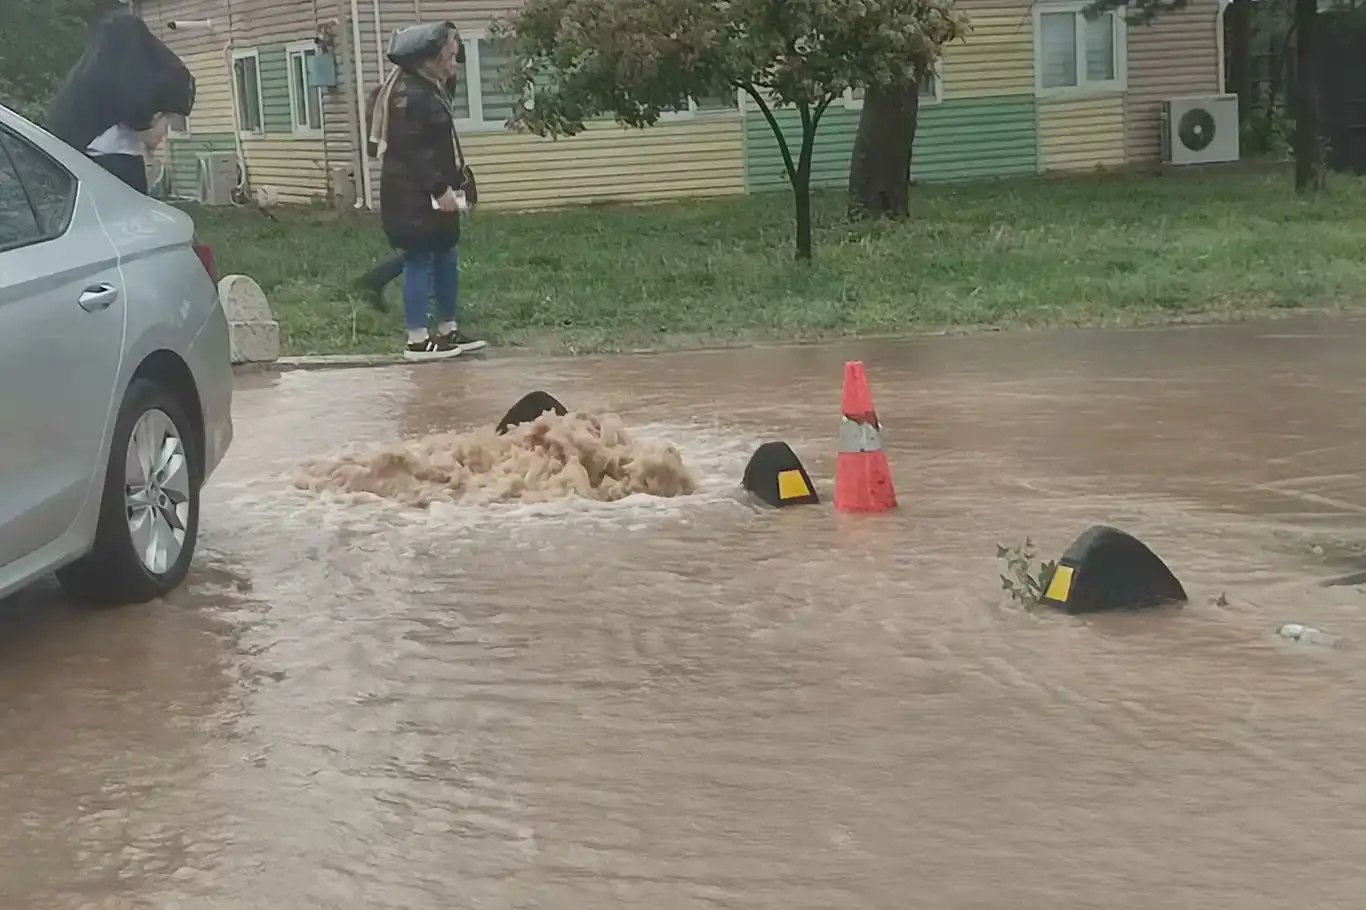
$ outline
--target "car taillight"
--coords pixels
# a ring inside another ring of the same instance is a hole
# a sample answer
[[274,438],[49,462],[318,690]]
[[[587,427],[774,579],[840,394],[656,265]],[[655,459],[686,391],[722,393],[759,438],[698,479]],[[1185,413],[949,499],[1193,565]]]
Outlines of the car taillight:
[[209,246],[195,242],[193,246],[195,252],[212,281],[216,284],[217,282],[213,251]]

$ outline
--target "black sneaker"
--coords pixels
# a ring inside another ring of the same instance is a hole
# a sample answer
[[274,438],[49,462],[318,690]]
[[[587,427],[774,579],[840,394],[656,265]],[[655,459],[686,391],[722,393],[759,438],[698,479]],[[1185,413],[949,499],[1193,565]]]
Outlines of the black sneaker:
[[458,329],[452,332],[437,336],[438,342],[456,347],[462,353],[478,351],[487,347],[487,341],[472,339]]
[[445,337],[429,337],[424,340],[409,342],[404,351],[404,359],[411,361],[424,361],[448,359],[462,354],[463,350]]

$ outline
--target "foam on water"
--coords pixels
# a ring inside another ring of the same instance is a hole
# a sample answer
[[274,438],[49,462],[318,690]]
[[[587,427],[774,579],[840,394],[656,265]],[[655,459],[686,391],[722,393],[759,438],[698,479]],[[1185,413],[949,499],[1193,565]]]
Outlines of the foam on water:
[[[646,424],[627,431],[607,415],[587,417],[623,445],[654,461],[653,470],[666,472],[663,495],[623,488],[616,497],[591,498],[595,493],[558,480],[538,463],[543,453],[529,453],[524,442],[535,434],[534,424],[515,431],[521,438],[493,437],[485,428],[462,434],[442,434],[402,444],[341,453],[308,461],[297,475],[273,476],[238,485],[216,484],[217,514],[221,520],[225,512],[254,524],[267,520],[281,530],[310,536],[343,532],[358,535],[440,531],[445,538],[495,524],[518,536],[540,537],[547,523],[562,534],[566,529],[610,528],[632,532],[644,531],[662,520],[690,521],[694,515],[713,514],[718,506],[749,509],[739,488],[744,465],[758,442],[735,434],[719,424]],[[395,458],[397,452],[451,451],[473,441],[475,446],[493,445],[517,454],[490,458],[487,450],[479,453],[493,472],[518,457],[523,478],[530,472],[532,493],[525,497],[508,492],[515,487],[502,477],[491,495],[475,481],[473,496],[447,486],[451,475],[413,480],[424,466]],[[399,497],[380,495],[384,480],[375,473],[395,470],[403,474]],[[542,432],[562,419],[547,414],[539,423]],[[537,472],[551,480],[536,488]],[[583,421],[587,415],[571,415],[567,420]]]

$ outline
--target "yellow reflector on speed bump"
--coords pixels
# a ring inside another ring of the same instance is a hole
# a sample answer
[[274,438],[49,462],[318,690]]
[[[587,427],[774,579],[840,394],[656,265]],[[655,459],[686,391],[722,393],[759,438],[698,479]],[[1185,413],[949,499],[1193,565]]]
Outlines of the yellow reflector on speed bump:
[[792,500],[810,496],[812,492],[801,470],[795,469],[780,471],[777,477],[778,491],[779,500]]
[[742,487],[767,505],[780,508],[804,504],[818,504],[819,500],[811,480],[794,451],[784,441],[765,442],[756,450],[745,469],[742,481]]
[[1187,595],[1180,582],[1156,554],[1135,537],[1112,527],[1096,525],[1081,534],[1059,559],[1051,575],[1045,580],[1040,602],[1071,614],[1080,614],[1187,602]]
[[1064,565],[1058,565],[1055,570],[1045,594],[1045,598],[1061,603],[1065,603],[1069,595],[1073,573],[1072,567]]

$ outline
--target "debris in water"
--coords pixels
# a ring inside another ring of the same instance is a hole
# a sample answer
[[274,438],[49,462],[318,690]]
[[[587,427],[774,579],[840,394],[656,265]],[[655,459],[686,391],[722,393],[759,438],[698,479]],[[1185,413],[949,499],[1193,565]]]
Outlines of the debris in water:
[[1297,623],[1288,623],[1283,625],[1277,630],[1277,634],[1286,639],[1297,642],[1337,648],[1345,647],[1345,641],[1339,637],[1310,626]]
[[578,413],[561,416],[551,413],[513,427],[501,436],[493,425],[469,431],[437,434],[376,451],[314,460],[304,465],[294,485],[308,491],[374,495],[423,508],[434,502],[541,502],[575,496],[607,502],[638,493],[669,498],[696,492],[698,481],[675,447],[665,442],[633,439],[617,415]]

